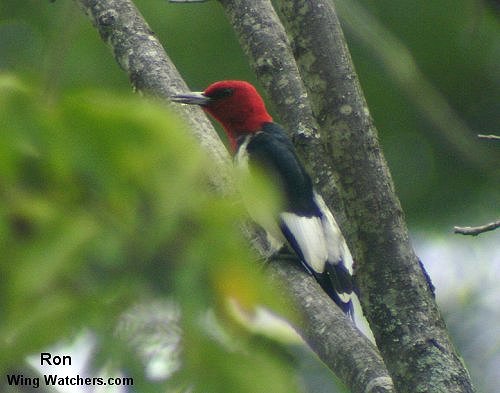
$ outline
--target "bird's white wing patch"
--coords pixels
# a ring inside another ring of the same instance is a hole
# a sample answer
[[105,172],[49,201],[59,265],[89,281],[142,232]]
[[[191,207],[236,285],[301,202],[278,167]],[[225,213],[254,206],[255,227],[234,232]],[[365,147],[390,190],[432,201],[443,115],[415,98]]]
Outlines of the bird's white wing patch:
[[322,224],[328,252],[328,259],[329,263],[338,264],[341,260],[352,275],[353,258],[337,223],[331,212],[320,195],[314,192],[314,199],[316,203],[323,215]]
[[323,225],[321,219],[315,216],[309,217],[301,216],[288,212],[280,213],[280,217],[296,241],[303,255],[305,261],[315,272],[320,273],[324,272],[326,262],[328,257],[328,251],[327,246],[323,232]]

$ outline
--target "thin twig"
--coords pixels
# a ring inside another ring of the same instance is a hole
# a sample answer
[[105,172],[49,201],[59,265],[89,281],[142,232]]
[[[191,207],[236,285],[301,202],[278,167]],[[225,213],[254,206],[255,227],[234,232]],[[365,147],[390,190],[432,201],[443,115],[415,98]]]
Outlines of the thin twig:
[[475,236],[477,236],[482,233],[489,231],[492,231],[500,227],[500,219],[495,221],[484,225],[472,227],[470,226],[463,227],[457,226],[454,227],[454,233],[459,234]]
[[478,134],[477,137],[481,139],[492,140],[500,140],[500,136],[492,134],[486,135],[482,134]]

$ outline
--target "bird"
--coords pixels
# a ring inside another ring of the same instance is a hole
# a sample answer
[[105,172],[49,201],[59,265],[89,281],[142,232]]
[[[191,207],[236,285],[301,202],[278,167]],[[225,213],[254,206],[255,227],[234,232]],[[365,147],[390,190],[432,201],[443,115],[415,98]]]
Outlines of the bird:
[[284,247],[289,246],[297,256],[304,268],[313,276],[323,289],[345,314],[353,318],[353,309],[352,296],[356,291],[353,278],[353,259],[344,237],[334,217],[321,196],[314,188],[311,178],[300,160],[294,147],[283,127],[274,122],[267,110],[264,101],[254,86],[246,81],[234,80],[226,80],[213,83],[201,92],[189,92],[172,96],[171,101],[178,103],[197,105],[221,124],[227,136],[235,165],[245,168],[252,174],[253,168],[261,168],[273,184],[277,185],[284,201],[282,208],[274,217],[252,217],[252,206],[247,206],[250,216],[266,231],[268,239],[274,251],[278,251]]

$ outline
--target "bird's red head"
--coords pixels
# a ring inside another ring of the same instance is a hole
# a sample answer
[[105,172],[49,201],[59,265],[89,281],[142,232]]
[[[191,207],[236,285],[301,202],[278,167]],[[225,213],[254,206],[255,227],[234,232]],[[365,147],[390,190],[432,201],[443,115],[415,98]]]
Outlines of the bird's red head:
[[258,132],[266,122],[272,122],[272,117],[268,114],[263,100],[255,88],[250,83],[243,81],[228,80],[224,81],[215,82],[205,89],[203,93],[195,93],[174,96],[173,101],[191,104],[197,104],[221,123],[227,134],[234,152],[236,150],[238,137],[244,134]]

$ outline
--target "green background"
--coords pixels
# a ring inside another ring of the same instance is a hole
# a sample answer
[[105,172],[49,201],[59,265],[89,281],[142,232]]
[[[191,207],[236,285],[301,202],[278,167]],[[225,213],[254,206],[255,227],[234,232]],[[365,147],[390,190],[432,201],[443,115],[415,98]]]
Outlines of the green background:
[[[500,16],[497,2],[473,0],[411,1],[365,0],[357,2],[342,1],[338,4],[353,59],[373,117],[419,254],[430,271],[436,285],[438,297],[454,337],[471,369],[476,384],[483,391],[493,392],[500,367],[498,324],[498,279],[500,272],[499,232],[486,234],[478,239],[463,238],[450,233],[454,225],[479,225],[497,219],[500,204],[499,181],[500,143],[476,139],[476,134],[500,134]],[[0,75],[14,75],[38,92],[45,102],[57,106],[68,96],[77,97],[82,92],[98,89],[122,96],[132,96],[129,82],[88,20],[72,1],[52,2],[36,0],[17,1],[5,0],[0,5]],[[244,79],[258,85],[218,2],[212,1],[200,4],[170,4],[165,1],[137,0],[137,5],[192,90],[201,90],[214,81],[225,79]],[[22,128],[23,120],[28,121],[30,108],[21,105],[8,112]],[[101,243],[102,252],[114,253],[113,244],[105,248]],[[66,115],[70,115],[75,108],[71,106]]]

